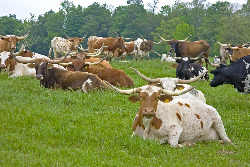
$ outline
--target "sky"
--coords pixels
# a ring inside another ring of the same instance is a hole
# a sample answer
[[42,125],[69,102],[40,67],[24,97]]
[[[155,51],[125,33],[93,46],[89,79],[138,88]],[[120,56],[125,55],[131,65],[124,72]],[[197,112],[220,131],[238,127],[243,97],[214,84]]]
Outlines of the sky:
[[[3,16],[8,16],[11,14],[15,14],[17,19],[22,19],[22,20],[31,18],[31,14],[35,15],[37,17],[42,14],[44,14],[52,9],[54,12],[58,12],[61,6],[60,5],[63,0],[10,0],[12,1],[4,0],[0,0],[0,17]],[[123,6],[127,5],[127,0],[75,0],[69,0],[69,2],[74,2],[72,3],[76,6],[80,5],[85,8],[94,3],[94,2],[98,2],[99,4],[103,4],[112,5],[114,8],[119,6]],[[159,0],[158,9],[162,8],[161,7],[161,6],[168,5],[172,6],[175,2],[175,0]],[[233,3],[246,4],[247,0],[227,0],[228,2]],[[147,4],[153,2],[153,0],[143,0],[144,7],[147,8]],[[207,0],[207,3],[215,4],[218,0]],[[181,2],[190,2],[193,0],[181,0]],[[222,1],[226,1],[224,0],[219,0]]]

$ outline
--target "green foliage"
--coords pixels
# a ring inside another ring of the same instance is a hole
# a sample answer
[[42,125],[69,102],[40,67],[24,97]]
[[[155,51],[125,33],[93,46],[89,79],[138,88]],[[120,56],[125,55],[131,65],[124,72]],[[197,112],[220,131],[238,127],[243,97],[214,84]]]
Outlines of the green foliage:
[[[50,47],[50,42],[53,37],[57,36],[66,38],[65,33],[70,37],[82,37],[88,32],[86,40],[89,36],[116,37],[116,33],[121,36],[135,40],[142,34],[145,39],[159,41],[158,33],[167,39],[185,39],[188,35],[192,35],[189,41],[206,40],[210,45],[210,56],[219,55],[218,45],[214,45],[215,41],[219,41],[223,43],[243,44],[249,42],[249,33],[248,28],[250,23],[249,12],[249,1],[241,6],[227,2],[223,2],[219,1],[213,4],[206,3],[206,0],[194,0],[191,2],[182,2],[178,0],[171,6],[167,5],[162,7],[158,14],[155,10],[159,1],[155,0],[149,4],[150,8],[146,9],[142,0],[128,0],[127,5],[117,7],[113,10],[106,4],[102,5],[96,2],[85,8],[79,5],[75,7],[74,3],[67,0],[61,1],[61,6],[58,12],[49,11],[44,14],[37,17],[32,14],[30,20],[18,20],[15,15],[4,16],[0,17],[0,35],[14,34],[15,35],[23,35],[30,31],[30,34],[26,40],[28,44],[27,49],[46,55]],[[166,53],[169,47],[163,43],[159,45],[155,45],[154,50],[160,53]],[[87,46],[87,39],[82,45],[86,48]]]
[[[244,95],[236,91],[232,85],[224,85],[214,88],[210,87],[207,81],[201,81],[191,84],[204,93],[208,104],[216,108],[222,118],[228,136],[233,141],[234,145],[225,145],[218,142],[198,142],[195,146],[180,148],[172,148],[167,144],[161,145],[159,142],[151,140],[144,140],[139,137],[131,137],[133,120],[138,110],[139,103],[132,103],[128,100],[128,96],[120,94],[112,90],[108,91],[93,91],[88,94],[84,94],[79,91],[74,91],[57,89],[53,90],[41,87],[39,81],[33,78],[27,77],[8,78],[7,74],[0,74],[0,99],[1,103],[0,108],[0,162],[1,166],[212,166],[248,166],[250,162],[249,159],[249,121],[250,95]],[[134,67],[148,77],[152,78],[167,77],[175,77],[175,69],[171,67],[173,63],[160,62],[159,58],[152,60],[122,62],[116,60],[111,62],[111,66],[125,71],[134,81],[136,87],[146,84],[135,72],[127,67]]]

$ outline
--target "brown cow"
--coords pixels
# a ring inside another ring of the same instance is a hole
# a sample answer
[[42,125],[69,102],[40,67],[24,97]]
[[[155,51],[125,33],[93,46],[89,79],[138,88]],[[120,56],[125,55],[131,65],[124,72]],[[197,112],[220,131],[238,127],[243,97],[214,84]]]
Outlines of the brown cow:
[[26,36],[21,36],[21,37],[13,35],[9,35],[3,36],[0,35],[0,53],[4,51],[10,52],[10,49],[13,53],[16,48],[16,43],[19,42],[28,36],[28,34],[24,35]]
[[110,60],[114,57],[120,57],[125,51],[125,47],[123,37],[119,37],[115,38],[111,37],[105,38],[94,36],[90,36],[87,43],[88,45],[88,49],[90,53],[96,52],[95,51],[96,49],[100,49],[103,45],[108,46],[104,48],[104,54],[110,54]]
[[91,67],[93,68],[88,68],[90,64],[89,62],[85,62],[84,60],[74,60],[74,61],[70,63],[67,65],[67,69],[70,71],[79,71],[86,72],[94,74],[97,74],[100,79],[105,80],[116,86],[123,87],[130,87],[134,85],[134,83],[132,79],[127,75],[126,75],[124,71],[116,69],[117,68],[97,68]]
[[31,59],[27,60],[20,60],[16,58],[14,54],[12,54],[13,58],[15,58],[17,62],[24,63],[35,63],[36,75],[36,79],[40,80],[40,84],[44,86],[46,88],[55,88],[57,87],[62,89],[66,89],[71,88],[69,89],[75,90],[82,89],[83,92],[89,92],[90,90],[103,88],[105,89],[109,89],[109,86],[104,83],[97,75],[84,72],[75,72],[64,70],[59,68],[53,67],[53,64],[57,64],[61,62],[68,56],[69,53],[59,60],[52,60],[36,58]]
[[[209,54],[209,50],[210,46],[207,42],[203,40],[197,41],[186,41],[186,39],[184,40],[177,40],[175,39],[167,40],[163,38],[158,34],[162,41],[168,42],[169,45],[171,45],[171,48],[169,52],[175,51],[174,52],[176,53],[176,57],[194,57],[194,58],[199,56],[202,52],[204,52],[203,56],[207,58],[208,58]],[[204,60],[200,61],[201,66],[203,64]],[[208,70],[208,65],[206,62],[206,67]]]
[[233,62],[241,58],[242,57],[249,55],[250,55],[250,48],[246,48],[241,46],[236,47],[232,47],[229,45],[228,45],[230,57],[229,55],[230,59],[230,61]]

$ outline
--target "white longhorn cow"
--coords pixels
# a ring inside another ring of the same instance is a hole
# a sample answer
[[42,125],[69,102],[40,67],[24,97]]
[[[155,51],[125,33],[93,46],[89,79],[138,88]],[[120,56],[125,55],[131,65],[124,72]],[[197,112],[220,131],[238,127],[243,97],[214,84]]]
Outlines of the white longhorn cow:
[[106,82],[107,84],[115,90],[120,93],[129,95],[130,94],[139,93],[139,95],[131,95],[129,98],[130,101],[134,103],[140,100],[140,107],[137,116],[134,121],[133,126],[133,134],[141,137],[144,139],[154,139],[159,141],[162,143],[168,143],[172,147],[181,147],[185,145],[191,145],[198,141],[206,141],[217,140],[221,139],[224,143],[228,143],[232,144],[225,131],[225,129],[220,116],[216,109],[211,106],[204,103],[199,100],[185,99],[180,99],[174,100],[169,103],[164,103],[166,95],[177,96],[190,91],[192,87],[185,91],[177,92],[170,92],[162,88],[155,86],[151,85],[147,85],[140,87],[128,90],[121,90]]

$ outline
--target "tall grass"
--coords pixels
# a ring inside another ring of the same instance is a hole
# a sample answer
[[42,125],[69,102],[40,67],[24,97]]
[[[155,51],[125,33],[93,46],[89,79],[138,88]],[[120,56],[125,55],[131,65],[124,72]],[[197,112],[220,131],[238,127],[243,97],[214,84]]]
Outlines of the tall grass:
[[[117,92],[104,90],[100,91],[93,91],[88,94],[84,94],[79,91],[64,91],[60,89],[52,90],[41,87],[39,81],[29,77],[10,78],[5,74],[0,74],[0,166],[212,166],[249,166],[250,162],[249,153],[249,123],[250,95],[244,95],[238,92],[230,85],[224,85],[213,88],[209,86],[209,82],[201,81],[192,84],[204,93],[208,104],[216,108],[220,114],[229,138],[234,142],[234,145],[225,145],[218,142],[200,142],[191,147],[177,148],[172,148],[167,145],[161,145],[158,141],[144,140],[139,137],[132,138],[132,124],[139,106],[138,102],[134,104],[128,101],[128,96],[119,94]],[[175,77],[175,69],[171,68],[172,63],[161,62],[160,60],[136,61],[123,62],[115,60],[110,63],[113,67],[124,70],[134,81],[136,87],[146,84],[134,71],[128,68],[130,66],[135,68],[150,78],[165,77]],[[210,74],[210,78],[214,77]]]

